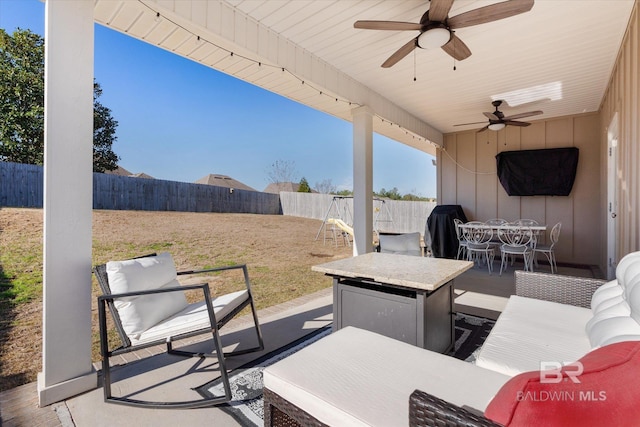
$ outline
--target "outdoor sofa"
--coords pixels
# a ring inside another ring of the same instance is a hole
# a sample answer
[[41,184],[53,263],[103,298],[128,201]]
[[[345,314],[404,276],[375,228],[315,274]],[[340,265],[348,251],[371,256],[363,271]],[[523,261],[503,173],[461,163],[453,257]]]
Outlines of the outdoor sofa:
[[640,388],[636,386],[640,363],[640,286],[635,286],[640,280],[640,253],[633,253],[622,259],[616,271],[616,280],[606,283],[601,280],[516,271],[516,290],[482,347],[476,354],[477,360],[471,363],[426,350],[367,331],[351,327],[343,328],[264,370],[265,425],[397,426],[406,425],[633,425],[640,420]]

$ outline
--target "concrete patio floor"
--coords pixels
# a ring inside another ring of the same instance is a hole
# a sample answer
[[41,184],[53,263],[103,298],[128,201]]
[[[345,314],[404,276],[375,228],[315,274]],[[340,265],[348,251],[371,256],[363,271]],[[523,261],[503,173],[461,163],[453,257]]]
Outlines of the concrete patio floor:
[[[238,426],[237,421],[217,407],[192,410],[151,410],[104,403],[102,387],[84,394],[44,408],[37,407],[36,383],[31,383],[0,393],[0,426],[130,426],[199,425]],[[219,375],[215,361],[182,358],[165,354],[163,347],[151,351],[155,355],[143,354],[147,359],[141,363],[134,358],[112,359],[114,381],[118,385],[113,387],[114,394],[125,393],[131,390],[144,390],[138,397],[162,400],[188,400],[200,398],[193,388],[211,381]],[[264,354],[276,349],[332,322],[332,289],[323,290],[280,305],[261,310],[259,315],[266,348],[261,352],[227,359],[227,369],[234,369]],[[489,276],[486,266],[472,268],[455,280],[456,300],[456,311],[491,318],[497,318],[510,295],[515,292],[513,277],[514,268],[523,268],[517,263],[501,276],[496,272]],[[223,344],[230,350],[238,341],[252,345],[254,336],[249,315],[232,321],[222,329]],[[587,277],[599,277],[602,273],[587,266],[559,266],[559,274]],[[207,342],[202,338],[183,343],[192,349],[207,349]],[[536,271],[549,271],[549,266],[541,265]]]

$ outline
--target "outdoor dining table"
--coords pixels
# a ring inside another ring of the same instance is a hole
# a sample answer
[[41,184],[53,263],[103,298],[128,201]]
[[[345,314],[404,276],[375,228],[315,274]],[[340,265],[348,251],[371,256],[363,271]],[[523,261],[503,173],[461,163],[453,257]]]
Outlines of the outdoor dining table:
[[452,349],[455,342],[455,332],[453,279],[473,266],[472,262],[437,258],[381,253],[369,253],[331,262],[311,267],[313,271],[321,272],[333,277],[333,329],[337,330],[348,326],[352,326],[371,331],[420,347],[441,353],[445,353]]
[[459,225],[459,228],[489,229],[492,229],[493,231],[504,230],[513,230],[523,228],[527,228],[538,233],[546,231],[548,225],[515,225],[511,223],[507,224],[499,225],[495,224],[473,223],[464,223]]

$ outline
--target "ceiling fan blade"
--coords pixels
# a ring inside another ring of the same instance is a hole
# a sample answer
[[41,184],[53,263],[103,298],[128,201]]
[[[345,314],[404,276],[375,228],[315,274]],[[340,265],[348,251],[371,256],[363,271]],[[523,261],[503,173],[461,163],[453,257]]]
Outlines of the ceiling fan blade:
[[486,126],[478,130],[476,133],[480,133],[487,130],[489,127],[489,125]]
[[528,12],[534,6],[534,0],[509,0],[469,11],[448,19],[448,24],[451,29],[455,29],[472,26],[495,21],[523,13]]
[[452,6],[454,0],[431,0],[430,3],[429,14],[428,16],[430,21],[444,22],[447,18],[449,12]]
[[412,39],[404,45],[389,57],[389,58],[380,66],[384,68],[388,68],[394,65],[406,56],[416,48],[417,44],[417,37]]
[[482,122],[463,123],[464,124],[455,124],[452,126],[462,126],[471,125],[482,124],[486,124],[486,121],[482,121]]
[[383,30],[401,31],[412,30],[422,30],[422,25],[418,23],[403,22],[395,21],[379,21],[363,20],[359,20],[354,23],[354,28],[360,29]]
[[483,112],[483,113],[488,119],[498,121],[501,119],[493,113],[487,112]]
[[504,120],[510,120],[523,118],[543,114],[543,111],[532,111],[513,115],[506,117],[504,117]]
[[471,55],[471,51],[456,35],[451,32],[451,38],[449,42],[442,46],[442,49],[448,54],[455,59],[459,61],[463,60],[467,58]]
[[502,122],[506,125],[516,126],[523,127],[529,126],[531,123],[526,122],[522,122],[510,120],[505,120]]

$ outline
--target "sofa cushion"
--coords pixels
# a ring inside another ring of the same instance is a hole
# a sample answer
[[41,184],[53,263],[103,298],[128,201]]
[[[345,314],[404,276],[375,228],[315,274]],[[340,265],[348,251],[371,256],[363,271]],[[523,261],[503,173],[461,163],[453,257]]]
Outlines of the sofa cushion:
[[[106,270],[112,294],[149,290],[181,286],[176,279],[177,275],[175,265],[170,253],[164,253],[154,256],[122,261],[109,261],[106,265]],[[123,298],[114,300],[114,305],[117,310],[125,333],[133,340],[137,340],[143,332],[165,319],[184,309],[187,305],[186,297],[183,292],[169,292],[156,294]]]
[[420,232],[416,232],[412,233],[407,233],[395,235],[379,234],[380,251],[384,253],[404,254],[405,255],[420,256],[422,255],[420,243]]
[[409,418],[409,397],[415,389],[420,389],[459,406],[467,405],[483,411],[498,389],[508,381],[509,377],[448,356],[443,355],[371,332],[351,327],[346,327],[318,341],[264,370],[264,386],[327,425],[338,426],[372,425],[389,426],[406,426]]
[[477,356],[476,365],[512,376],[528,371],[539,370],[541,361],[551,360],[568,361],[575,361],[592,349],[589,339],[585,331],[585,325],[592,316],[591,309],[512,295]]
[[523,373],[511,379],[499,392],[487,407],[485,414],[488,418],[508,426],[556,425],[560,426],[609,425],[630,425],[640,419],[640,387],[636,386],[635,379],[640,368],[640,342],[622,342],[597,349],[582,357],[577,364],[563,367],[561,370]]
[[[201,301],[190,304],[185,308],[176,314],[161,321],[143,332],[135,339],[131,339],[132,344],[135,345],[175,336],[181,334],[191,332],[211,327],[205,301]],[[237,308],[249,298],[248,291],[245,289],[210,299],[212,303],[217,322]]]

